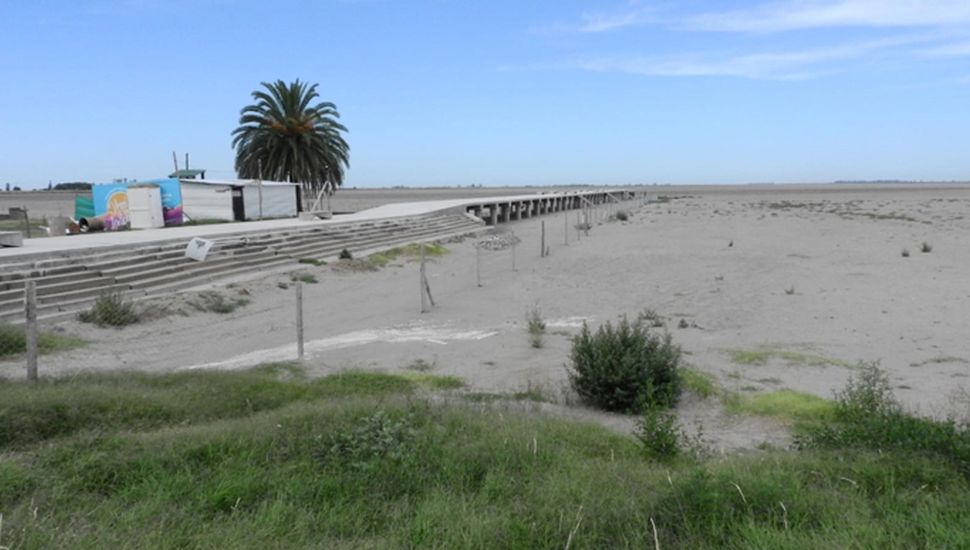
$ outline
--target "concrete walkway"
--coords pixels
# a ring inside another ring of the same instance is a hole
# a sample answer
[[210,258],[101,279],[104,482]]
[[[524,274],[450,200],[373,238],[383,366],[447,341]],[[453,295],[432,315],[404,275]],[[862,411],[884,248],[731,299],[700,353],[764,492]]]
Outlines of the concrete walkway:
[[612,190],[578,191],[497,197],[471,197],[467,199],[443,200],[389,204],[348,215],[340,215],[328,220],[313,220],[303,221],[293,218],[273,220],[257,221],[112,232],[102,232],[78,235],[25,239],[22,247],[0,247],[0,267],[5,263],[31,261],[49,257],[89,251],[93,249],[145,245],[169,241],[188,241],[195,237],[200,237],[212,239],[245,233],[262,233],[311,228],[335,224],[359,222],[391,218],[419,216],[459,208],[465,209],[473,206],[534,200],[594,193],[608,193]]

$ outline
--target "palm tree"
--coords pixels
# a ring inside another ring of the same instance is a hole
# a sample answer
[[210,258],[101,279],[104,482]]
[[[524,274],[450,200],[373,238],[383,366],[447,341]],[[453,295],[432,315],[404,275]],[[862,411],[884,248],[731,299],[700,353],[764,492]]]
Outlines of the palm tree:
[[335,105],[329,102],[311,103],[318,98],[317,84],[309,85],[298,80],[288,84],[279,79],[273,84],[261,82],[262,89],[251,93],[256,102],[243,108],[240,114],[240,126],[233,131],[233,146],[236,150],[235,168],[240,178],[300,182],[305,200],[324,191],[328,196],[343,183],[344,171],[349,165],[349,146],[341,134],[348,130],[337,121],[339,114]]

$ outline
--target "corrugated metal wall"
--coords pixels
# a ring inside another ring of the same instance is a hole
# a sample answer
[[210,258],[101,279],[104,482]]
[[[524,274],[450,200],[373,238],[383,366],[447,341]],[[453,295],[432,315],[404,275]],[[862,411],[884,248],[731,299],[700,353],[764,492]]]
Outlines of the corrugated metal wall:
[[[191,220],[217,219],[230,221],[234,220],[232,201],[232,188],[228,186],[205,184],[194,184],[183,181],[181,187],[183,211]],[[248,204],[246,208],[248,214]]]
[[[263,218],[284,218],[297,216],[297,199],[296,186],[272,186],[264,185],[262,189],[263,203]],[[247,220],[254,220],[259,218],[259,188],[254,185],[247,185],[243,190],[245,212]]]

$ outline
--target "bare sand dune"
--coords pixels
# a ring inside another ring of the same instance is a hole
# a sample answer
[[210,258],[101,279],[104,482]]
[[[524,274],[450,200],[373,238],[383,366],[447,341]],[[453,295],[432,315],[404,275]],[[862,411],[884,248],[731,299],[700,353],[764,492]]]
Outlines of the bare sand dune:
[[[420,315],[415,264],[394,264],[376,272],[307,266],[320,283],[304,285],[308,362],[318,374],[348,368],[403,369],[423,361],[436,373],[460,376],[479,392],[539,391],[554,396],[563,396],[570,339],[584,319],[592,325],[649,308],[662,315],[692,368],[714,375],[726,389],[750,394],[788,388],[828,398],[842,386],[859,361],[877,361],[890,373],[899,399],[912,410],[940,417],[955,413],[951,399],[970,386],[970,345],[968,339],[970,245],[970,187],[837,189],[737,193],[697,191],[634,210],[630,221],[599,224],[578,243],[573,229],[564,247],[562,215],[545,217],[552,255],[539,258],[539,218],[501,227],[521,237],[513,273],[510,249],[483,252],[483,287],[477,286],[473,240],[446,244],[451,252],[428,267],[437,308]],[[87,348],[43,358],[41,373],[128,368],[161,371],[187,367],[232,368],[295,356],[293,294],[289,276],[278,274],[239,284],[232,292],[246,292],[253,303],[229,315],[204,314],[174,315],[119,331],[61,323],[59,328],[93,341]],[[766,419],[732,417],[711,403],[688,396],[680,412],[688,423],[698,419],[717,446],[728,449],[764,443],[783,444],[786,436]],[[530,348],[524,325],[525,312],[537,303],[550,325],[543,349]],[[630,419],[577,411],[572,407],[542,405],[559,414],[590,414],[600,421],[628,430]],[[22,365],[8,362],[0,367],[3,376],[22,376]],[[921,253],[925,241],[933,250]]]

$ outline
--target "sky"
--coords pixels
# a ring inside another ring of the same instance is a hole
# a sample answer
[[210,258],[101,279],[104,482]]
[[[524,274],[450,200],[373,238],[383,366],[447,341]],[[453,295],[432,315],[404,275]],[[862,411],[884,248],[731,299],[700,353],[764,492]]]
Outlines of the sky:
[[970,0],[771,0],[767,1],[395,0],[0,0],[0,182],[31,188],[59,182],[159,178],[173,170],[172,152],[191,155],[191,167],[206,168],[210,178],[234,178],[231,133],[260,82],[299,79],[318,84],[321,98],[337,104],[352,152],[345,187],[595,184],[818,182],[841,180],[970,180]]

